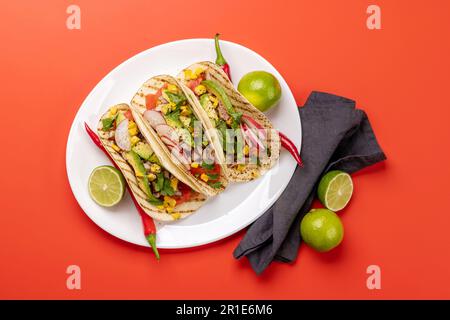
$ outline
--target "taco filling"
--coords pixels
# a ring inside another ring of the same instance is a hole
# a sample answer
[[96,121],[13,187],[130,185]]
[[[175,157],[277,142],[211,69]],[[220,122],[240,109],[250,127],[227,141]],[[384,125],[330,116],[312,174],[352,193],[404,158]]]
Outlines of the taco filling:
[[221,180],[221,166],[214,161],[206,161],[191,162],[191,152],[199,152],[199,159],[202,155],[201,150],[209,146],[210,142],[201,130],[194,130],[197,124],[201,129],[202,124],[196,116],[183,92],[176,85],[165,83],[156,93],[145,95],[146,107],[147,109],[143,115],[169,150],[195,178],[199,179],[210,186],[215,189],[219,189],[223,187]]
[[147,197],[148,202],[159,209],[171,214],[176,206],[188,201],[197,196],[198,194],[188,186],[180,181],[167,170],[163,166],[149,144],[146,142],[134,120],[131,111],[119,110],[114,107],[110,109],[108,116],[102,119],[102,136],[108,138],[112,143],[112,148],[122,156],[128,163],[132,167],[138,182],[139,187]]
[[[217,129],[221,138],[222,148],[229,164],[239,171],[259,167],[260,163],[270,157],[270,149],[267,144],[267,138],[265,128],[253,118],[236,110],[232,100],[227,94],[223,87],[216,81],[207,76],[207,71],[199,67],[195,72],[188,68],[183,71],[187,86],[192,90],[199,100],[202,107],[206,113],[213,127]],[[227,137],[231,131],[234,133],[231,138]]]

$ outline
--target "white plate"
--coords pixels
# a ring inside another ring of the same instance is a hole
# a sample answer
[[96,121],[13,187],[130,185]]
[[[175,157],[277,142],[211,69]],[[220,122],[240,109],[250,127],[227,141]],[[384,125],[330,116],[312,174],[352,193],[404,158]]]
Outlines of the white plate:
[[[96,128],[99,117],[112,105],[123,102],[129,103],[132,97],[144,81],[155,75],[164,74],[176,75],[181,69],[195,62],[215,59],[214,42],[210,39],[188,39],[169,43],[154,47],[136,55],[118,66],[100,81],[83,102],[73,122],[68,139],[66,153],[66,165],[68,178],[74,195],[84,212],[100,227],[112,235],[125,241],[139,245],[148,246],[142,232],[141,221],[128,194],[117,207],[109,209],[98,206],[91,199],[88,193],[87,183],[90,173],[96,166],[109,164],[109,160],[91,141],[84,129],[83,124],[85,120],[92,128]],[[275,202],[287,185],[297,165],[288,152],[282,150],[279,164],[262,177],[252,182],[230,185],[225,192],[210,200],[195,214],[183,220],[167,224],[158,224],[158,240],[157,244],[159,248],[184,248],[197,246],[213,242],[234,234],[248,225],[260,216]],[[270,111],[268,115],[274,125],[292,139],[300,150],[301,138],[301,124],[294,98],[286,82],[273,66],[258,54],[247,48],[231,42],[221,41],[222,52],[232,67],[232,77],[236,84],[245,73],[256,70],[264,70],[272,73],[279,79],[282,89],[282,98],[278,107]]]

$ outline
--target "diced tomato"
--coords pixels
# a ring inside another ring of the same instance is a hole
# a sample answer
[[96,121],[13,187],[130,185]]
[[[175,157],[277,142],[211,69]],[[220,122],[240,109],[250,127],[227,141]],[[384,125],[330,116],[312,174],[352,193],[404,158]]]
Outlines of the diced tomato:
[[181,193],[181,196],[174,197],[176,201],[177,205],[181,204],[190,200],[193,195],[195,194],[190,187],[181,182],[179,182],[178,188]]
[[219,176],[215,179],[209,179],[210,182],[215,182],[219,180],[220,176],[221,169],[220,165],[216,164],[214,164],[214,168],[212,169],[207,169],[200,166],[200,165],[196,168],[191,167],[190,170],[191,173],[196,176],[199,176],[204,173],[210,175],[215,175]]
[[154,109],[156,106],[157,101],[159,97],[155,94],[150,94],[145,96],[146,104],[146,108],[149,110]]
[[149,110],[154,109],[157,105],[158,98],[162,95],[162,90],[163,90],[168,87],[166,82],[155,94],[149,94],[145,96],[146,104],[146,108]]
[[191,80],[190,79],[187,83],[187,86],[192,90],[194,90],[196,86],[197,87],[204,79],[204,74],[201,74],[197,79]]
[[133,116],[132,115],[131,110],[127,110],[124,114],[124,115],[127,119],[131,121],[133,120]]

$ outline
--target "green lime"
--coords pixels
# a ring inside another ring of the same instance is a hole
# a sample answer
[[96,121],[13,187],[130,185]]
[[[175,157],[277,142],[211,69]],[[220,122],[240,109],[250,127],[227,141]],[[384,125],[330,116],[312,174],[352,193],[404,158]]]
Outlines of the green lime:
[[334,170],[329,172],[323,176],[319,184],[318,191],[318,195],[319,199],[325,207],[336,212],[343,209],[347,205],[350,200],[352,196],[353,190],[353,185],[351,176],[347,173],[338,170]]
[[326,209],[313,209],[305,215],[301,223],[300,230],[303,241],[314,249],[320,252],[326,252],[338,246],[341,242],[343,238],[344,232],[343,226],[340,219],[333,211]]
[[281,97],[281,87],[279,82],[275,76],[265,71],[254,71],[243,76],[239,82],[238,87],[238,91],[251,103],[262,112],[266,111],[277,104]]
[[98,204],[105,207],[111,207],[115,205],[120,202],[123,197],[125,190],[125,183],[124,178],[121,172],[115,168],[111,166],[99,166],[94,169],[91,174],[89,178],[88,186],[90,195],[93,200]]

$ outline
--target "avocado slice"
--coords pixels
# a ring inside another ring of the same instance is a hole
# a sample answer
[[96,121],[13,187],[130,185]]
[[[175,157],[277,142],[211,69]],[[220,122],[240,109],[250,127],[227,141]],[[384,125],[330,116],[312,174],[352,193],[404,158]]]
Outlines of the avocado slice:
[[203,107],[204,107],[210,102],[208,94],[202,94],[204,95],[200,96],[200,102],[202,106]]
[[152,163],[155,163],[161,166],[161,164],[158,158],[154,152],[149,158],[148,161]]
[[215,81],[211,80],[204,80],[200,83],[203,85],[219,99],[223,104],[226,108],[228,113],[233,119],[234,120],[232,126],[233,128],[237,128],[239,126],[242,115],[242,113],[238,112],[236,112],[228,96],[222,86]]
[[207,114],[211,121],[215,128],[219,119],[216,111],[211,101],[210,100],[210,94],[207,93],[200,96],[200,103],[202,107]]
[[140,187],[145,193],[149,198],[153,196],[150,188],[148,178],[146,174],[146,170],[138,154],[132,150],[124,154],[126,158],[126,159],[130,164],[133,168],[138,181],[138,183]]
[[179,118],[180,117],[180,113],[179,111],[175,111],[168,114],[164,115],[164,117],[168,125],[174,128],[182,128],[183,126],[183,125]]
[[124,116],[124,112],[121,112],[119,111],[116,118],[116,126],[122,121],[126,119],[125,114]]
[[153,153],[153,151],[148,143],[140,142],[138,142],[132,149],[135,153],[139,155],[139,157],[145,160],[149,160]]

